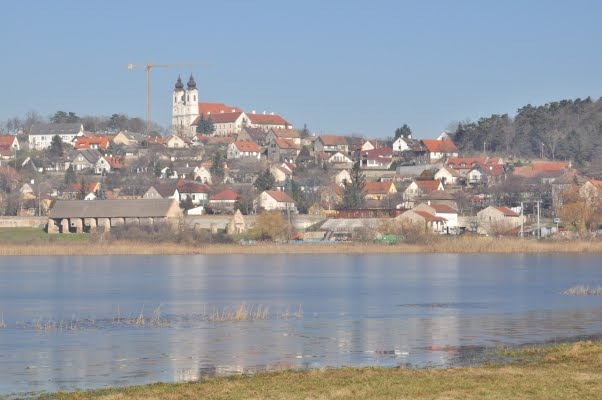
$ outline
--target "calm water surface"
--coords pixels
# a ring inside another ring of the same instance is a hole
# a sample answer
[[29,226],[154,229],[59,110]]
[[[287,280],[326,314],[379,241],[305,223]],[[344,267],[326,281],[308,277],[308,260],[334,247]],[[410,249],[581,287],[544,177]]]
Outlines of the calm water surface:
[[[499,346],[538,343],[602,334],[602,296],[564,296],[560,292],[577,284],[602,285],[602,270],[599,256],[534,255],[271,255],[50,257],[0,257],[0,309],[6,327],[0,329],[0,394],[126,385],[199,379],[204,376],[293,368],[306,368],[351,365],[408,366],[444,366],[478,362],[484,353]],[[246,321],[233,320],[234,309],[245,308]]]

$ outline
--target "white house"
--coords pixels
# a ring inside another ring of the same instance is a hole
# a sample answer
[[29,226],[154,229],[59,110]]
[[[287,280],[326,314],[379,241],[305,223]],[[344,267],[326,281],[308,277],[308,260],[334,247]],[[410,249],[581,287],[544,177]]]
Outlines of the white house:
[[425,211],[429,213],[438,217],[444,218],[446,220],[445,224],[441,228],[443,229],[439,233],[452,234],[458,234],[458,211],[449,206],[442,204],[427,204],[423,203],[416,206],[411,210],[418,211]]
[[166,138],[165,142],[168,148],[177,148],[181,149],[190,147],[188,143],[180,137],[175,135],[172,135],[167,138]]
[[284,192],[280,191],[268,190],[261,193],[254,201],[254,207],[256,208],[260,207],[265,210],[272,211],[270,210],[290,211],[296,213],[297,211],[294,201],[289,195]]
[[461,178],[461,174],[457,171],[448,166],[442,166],[435,174],[433,179],[438,180],[447,185],[453,185],[457,184],[459,179]]
[[395,140],[392,145],[393,151],[396,152],[401,152],[406,151],[410,149],[409,145],[405,138],[404,138],[400,136],[400,137]]
[[199,181],[206,184],[212,184],[212,178],[211,173],[209,169],[203,165],[195,167],[194,172],[194,180]]
[[507,207],[500,207],[488,206],[488,207],[478,212],[475,223],[477,224],[476,228],[478,233],[483,233],[495,235],[513,233],[521,224],[521,216]]
[[43,150],[50,147],[53,137],[58,135],[64,143],[72,144],[78,136],[84,136],[83,127],[82,123],[63,123],[55,124],[49,123],[51,124],[34,124],[31,128],[28,140],[30,149]]
[[349,146],[346,138],[342,136],[323,135],[314,140],[314,152],[324,152],[331,153],[340,152],[346,154],[349,152]]

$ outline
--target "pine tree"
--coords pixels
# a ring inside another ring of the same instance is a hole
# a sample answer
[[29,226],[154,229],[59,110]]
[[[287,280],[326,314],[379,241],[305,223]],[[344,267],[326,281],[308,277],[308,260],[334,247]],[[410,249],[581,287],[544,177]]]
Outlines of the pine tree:
[[62,156],[64,151],[63,146],[63,142],[60,136],[58,134],[53,136],[50,147],[48,151],[50,156],[54,158],[58,158]]
[[64,181],[66,185],[70,185],[76,182],[76,174],[73,168],[74,167],[70,165],[68,169],[67,169],[64,177]]
[[269,190],[273,188],[275,184],[275,178],[268,168],[267,168],[265,172],[259,175],[253,184],[260,192],[262,192],[266,190]]
[[216,182],[222,183],[224,180],[225,172],[223,155],[220,151],[216,151],[213,156],[212,160],[212,164],[210,168],[210,172],[212,176],[212,181],[218,183]]
[[342,209],[355,209],[362,208],[365,204],[364,189],[366,181],[365,180],[365,176],[361,170],[360,165],[360,161],[357,161],[353,166],[350,175],[351,181],[344,180],[344,190],[342,204]]

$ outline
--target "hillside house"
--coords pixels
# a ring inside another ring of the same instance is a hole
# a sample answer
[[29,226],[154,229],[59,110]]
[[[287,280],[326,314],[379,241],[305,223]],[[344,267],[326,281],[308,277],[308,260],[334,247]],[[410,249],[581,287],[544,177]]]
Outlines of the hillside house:
[[262,150],[256,143],[252,142],[246,142],[236,141],[228,146],[227,151],[227,159],[231,159],[250,158],[260,159]]
[[253,111],[247,114],[248,122],[248,126],[255,128],[258,128],[267,132],[272,129],[292,129],[292,125],[282,117],[273,113],[268,114],[266,113],[261,114],[257,114]]
[[450,157],[458,157],[458,150],[455,145],[451,140],[427,140],[425,139],[421,141],[426,149],[427,157],[429,163],[436,163],[443,159]]
[[316,152],[335,153],[339,152],[345,155],[349,153],[349,146],[346,138],[342,136],[322,135],[317,138],[314,142],[314,151]]
[[402,194],[403,203],[405,208],[411,208],[414,206],[418,199],[435,191],[443,191],[444,187],[441,181],[437,180],[425,180],[423,181],[415,181],[410,184],[405,190]]
[[42,150],[50,148],[53,137],[57,135],[60,137],[63,143],[72,144],[74,143],[77,137],[84,135],[83,126],[81,123],[65,123],[51,124],[36,124],[32,125],[29,136],[29,148],[32,150]]
[[386,199],[398,192],[393,182],[366,182],[363,190],[366,200],[381,200]]
[[[267,148],[267,155],[269,159],[276,162],[286,160],[294,160],[298,155],[301,149],[299,144],[295,143],[292,139],[275,137],[270,139],[269,140]],[[270,132],[274,132],[271,129]]]

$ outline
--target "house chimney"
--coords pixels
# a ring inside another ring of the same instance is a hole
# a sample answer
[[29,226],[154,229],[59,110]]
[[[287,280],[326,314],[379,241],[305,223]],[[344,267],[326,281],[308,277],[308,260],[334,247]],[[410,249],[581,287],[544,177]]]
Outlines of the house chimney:
[[257,111],[253,110],[252,109],[251,114],[255,114],[256,112]]
[[264,109],[263,114],[264,115],[266,115],[266,111]]

